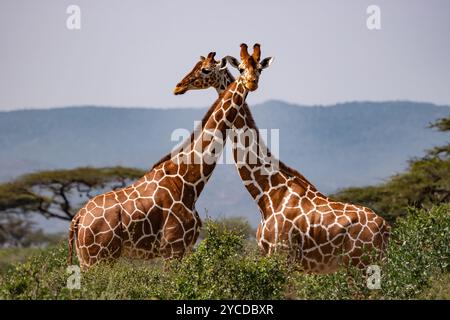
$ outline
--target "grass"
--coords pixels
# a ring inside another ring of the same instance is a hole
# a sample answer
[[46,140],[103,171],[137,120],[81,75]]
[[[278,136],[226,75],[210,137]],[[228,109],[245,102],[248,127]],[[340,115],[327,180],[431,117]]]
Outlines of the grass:
[[328,275],[309,275],[296,271],[280,256],[263,257],[258,253],[253,242],[245,239],[243,235],[212,222],[206,223],[205,236],[194,252],[187,256],[181,261],[164,262],[160,260],[145,262],[122,260],[114,264],[101,264],[81,274],[81,289],[68,290],[66,283],[69,275],[66,271],[66,260],[67,251],[65,243],[44,250],[36,251],[29,257],[21,253],[2,254],[0,259],[10,266],[0,277],[0,299],[7,299],[450,299],[450,205],[441,205],[428,210],[410,210],[408,216],[398,220],[393,231],[386,261],[381,267],[381,290],[369,290],[365,272],[352,268],[343,269],[336,273]]

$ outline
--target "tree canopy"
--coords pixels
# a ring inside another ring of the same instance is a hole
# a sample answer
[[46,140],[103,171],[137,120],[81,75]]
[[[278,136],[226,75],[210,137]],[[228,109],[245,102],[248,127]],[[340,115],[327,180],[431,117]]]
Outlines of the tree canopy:
[[[385,217],[392,222],[397,216],[406,214],[406,208],[409,206],[428,209],[434,204],[438,204],[450,202],[450,143],[443,146],[439,146],[427,151],[424,157],[410,160],[408,168],[406,172],[397,174],[393,176],[384,183],[375,186],[363,187],[354,187],[341,190],[333,196],[342,201],[357,203],[371,208]],[[450,116],[439,120],[429,126],[444,132],[450,131]]]
[[130,180],[134,180],[144,175],[144,171],[139,169],[122,167],[93,168],[88,167],[74,169],[45,171],[28,174],[22,176],[11,182],[0,184],[0,212],[15,213],[25,213],[36,212],[48,217],[57,218],[70,221],[78,209],[78,203],[80,198],[90,198],[99,190],[107,187],[111,189],[115,189],[125,187]]

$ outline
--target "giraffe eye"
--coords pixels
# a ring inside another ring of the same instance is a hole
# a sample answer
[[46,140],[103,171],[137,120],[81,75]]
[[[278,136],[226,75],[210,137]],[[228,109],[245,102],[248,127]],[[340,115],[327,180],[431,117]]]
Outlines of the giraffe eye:
[[202,73],[207,74],[208,74],[212,71],[204,68],[203,68],[201,69]]
[[243,73],[244,72],[244,68],[240,68],[238,69],[240,73]]

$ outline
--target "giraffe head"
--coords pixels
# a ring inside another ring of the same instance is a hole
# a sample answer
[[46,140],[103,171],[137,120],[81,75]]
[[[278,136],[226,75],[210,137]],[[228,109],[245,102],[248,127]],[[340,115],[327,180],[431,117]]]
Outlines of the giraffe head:
[[243,82],[244,86],[250,91],[257,90],[258,86],[259,77],[263,69],[268,68],[273,61],[273,57],[268,57],[260,61],[261,53],[260,44],[256,43],[253,47],[253,51],[252,55],[249,54],[247,45],[244,43],[240,45],[241,49],[240,54],[241,60],[240,62],[235,58],[231,56],[227,56],[226,59],[230,65],[238,69],[240,73],[240,78]]
[[176,86],[174,90],[174,95],[184,94],[187,90],[204,89],[211,87],[218,87],[220,78],[219,73],[220,71],[226,68],[226,64],[227,60],[225,58],[217,62],[214,58],[216,54],[215,52],[210,52],[205,59],[202,55],[199,60],[194,67]]

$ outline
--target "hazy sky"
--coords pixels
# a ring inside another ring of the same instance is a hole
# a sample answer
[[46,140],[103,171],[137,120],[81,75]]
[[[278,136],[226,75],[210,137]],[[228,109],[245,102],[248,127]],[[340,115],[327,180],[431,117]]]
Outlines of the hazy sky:
[[[172,89],[197,61],[199,57],[214,49],[219,57],[229,54],[238,56],[240,42],[261,42],[263,56],[275,55],[275,62],[261,77],[259,90],[248,97],[251,104],[271,99],[278,99],[303,104],[330,104],[352,100],[376,100],[404,99],[450,104],[450,1],[375,0],[305,1],[222,1],[215,4],[211,1],[93,0],[0,0],[0,110],[77,105],[149,106],[158,107],[191,106],[209,106],[217,96],[214,90],[191,92],[183,96],[173,96]],[[366,28],[366,9],[371,3],[381,7],[381,30],[371,31]],[[71,3],[81,7],[81,30],[71,31],[66,28],[67,8]]]

